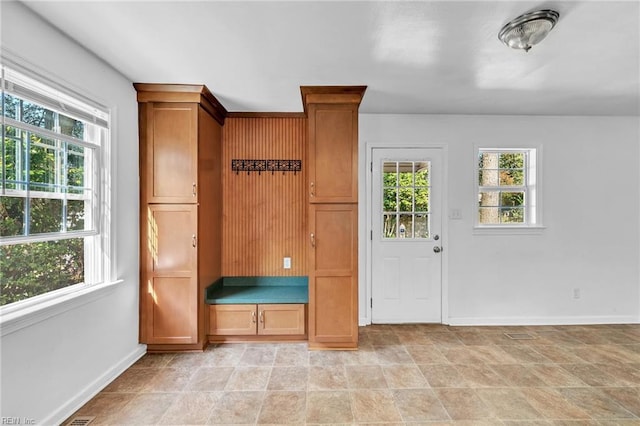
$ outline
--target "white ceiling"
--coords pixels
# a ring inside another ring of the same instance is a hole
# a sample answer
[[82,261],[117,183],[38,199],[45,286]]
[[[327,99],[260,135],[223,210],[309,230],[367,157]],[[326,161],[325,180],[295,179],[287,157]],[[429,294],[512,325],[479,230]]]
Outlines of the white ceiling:
[[[224,1],[87,1],[26,1],[27,6],[127,76],[132,82],[205,84],[229,111],[302,111],[300,85],[368,85],[360,112],[387,113],[605,115],[640,115],[640,1],[555,1],[362,1],[340,2],[318,1]],[[560,12],[560,22],[544,41],[527,53],[510,49],[497,40],[497,32],[507,22],[526,11],[550,7]]]

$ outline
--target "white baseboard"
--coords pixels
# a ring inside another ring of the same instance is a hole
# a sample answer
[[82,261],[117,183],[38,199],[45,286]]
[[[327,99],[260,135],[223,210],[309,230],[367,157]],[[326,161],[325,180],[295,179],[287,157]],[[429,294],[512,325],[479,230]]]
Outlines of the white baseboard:
[[474,317],[448,318],[448,324],[454,326],[480,326],[503,325],[512,325],[516,326],[521,325],[577,325],[600,324],[626,324],[628,323],[635,324],[639,323],[639,319],[634,316],[569,316],[565,317]]
[[360,317],[359,320],[359,326],[366,326],[371,324],[371,322],[370,318],[364,317]]
[[137,348],[111,368],[105,372],[99,377],[87,386],[74,397],[49,416],[43,420],[40,424],[45,425],[61,424],[70,416],[84,405],[116,378],[132,365],[146,353],[146,345],[140,343]]

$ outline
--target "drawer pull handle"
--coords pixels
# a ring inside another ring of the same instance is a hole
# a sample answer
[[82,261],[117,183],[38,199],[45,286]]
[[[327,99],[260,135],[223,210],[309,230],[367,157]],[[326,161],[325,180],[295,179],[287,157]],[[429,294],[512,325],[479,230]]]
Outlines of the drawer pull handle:
[[196,248],[194,247],[196,247],[196,236],[194,233],[192,236],[192,247]]
[[252,313],[252,323],[255,324],[256,322],[256,315],[255,311],[253,312]]
[[261,311],[259,315],[259,319],[261,324],[264,324],[264,311]]
[[313,197],[315,196],[315,184],[316,183],[312,182],[310,184],[310,196]]
[[314,233],[311,233],[310,236],[311,246],[314,247],[315,247],[315,237]]
[[195,198],[196,194],[196,185],[195,181],[192,185],[192,194]]

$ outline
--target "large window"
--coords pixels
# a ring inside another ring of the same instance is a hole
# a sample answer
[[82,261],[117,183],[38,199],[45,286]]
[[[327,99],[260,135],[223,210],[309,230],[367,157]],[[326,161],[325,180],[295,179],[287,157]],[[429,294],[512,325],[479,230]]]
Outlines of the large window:
[[101,168],[102,150],[107,140],[109,115],[105,110],[12,69],[2,68],[2,161],[0,165],[0,305],[6,305],[76,284],[94,284],[102,279],[99,261],[101,238]]
[[477,222],[478,226],[500,227],[505,226],[534,226],[538,223],[536,205],[536,149],[479,149],[477,160],[477,183],[478,211]]

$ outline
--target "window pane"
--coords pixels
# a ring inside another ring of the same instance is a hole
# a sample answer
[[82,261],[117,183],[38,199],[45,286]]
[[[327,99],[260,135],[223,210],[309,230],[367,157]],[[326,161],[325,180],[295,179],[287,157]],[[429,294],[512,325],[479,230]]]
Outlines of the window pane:
[[67,146],[67,183],[68,187],[67,189],[69,193],[82,193],[84,188],[85,157],[85,151],[89,151],[88,149],[69,144]]
[[384,192],[383,207],[383,211],[388,212],[393,212],[397,211],[397,198],[396,200],[397,190],[395,189],[385,189]]
[[[57,158],[55,144],[52,140],[40,137],[34,134],[30,134],[31,145],[29,151],[29,178],[31,183],[39,183],[37,190],[42,191],[52,192],[56,191],[56,183],[61,184],[57,178],[57,173],[61,167]],[[45,146],[40,145],[45,143]]]
[[0,246],[0,256],[3,260],[0,264],[0,305],[4,305],[75,284],[84,282],[84,243],[82,238],[67,240]]
[[480,224],[500,224],[500,211],[499,207],[479,207],[479,216],[478,220]]
[[64,115],[60,114],[59,117],[60,133],[64,135],[71,136],[84,141],[84,122],[68,117]]
[[413,177],[413,163],[409,162],[398,162],[399,172],[399,186],[403,187],[414,186]]
[[416,162],[415,165],[415,186],[429,186],[429,162]]
[[479,162],[478,169],[499,169],[499,154],[491,152],[481,152],[479,155]]
[[501,192],[501,206],[524,206],[524,192]]
[[512,170],[500,170],[500,186],[507,186],[524,185],[524,170],[520,169],[521,170],[516,169]]
[[15,236],[24,234],[24,212],[25,198],[15,197],[0,196],[0,236]]
[[517,153],[500,153],[499,167],[505,169],[516,169],[520,168],[520,169],[524,168],[524,153],[521,152]]
[[499,186],[499,180],[498,178],[499,174],[498,170],[492,170],[481,169],[479,172],[479,182],[480,186]]
[[399,188],[399,211],[406,212],[413,212],[413,188]]
[[86,202],[82,200],[68,200],[67,203],[66,218],[66,222],[67,230],[72,231],[85,230],[85,208]]
[[429,229],[429,215],[425,214],[415,214],[415,233],[414,238],[429,238],[430,234]]
[[413,215],[399,215],[399,225],[398,234],[399,238],[413,238]]
[[524,223],[524,208],[505,208],[501,210],[501,223]]
[[30,210],[29,233],[32,234],[56,232],[61,232],[62,209],[63,203],[61,199],[41,198],[30,198]]
[[27,157],[26,145],[22,139],[22,132],[10,126],[5,126],[4,150],[0,164],[0,171],[4,165],[5,175],[5,181],[0,185],[8,189],[25,189],[24,186],[19,184],[26,182],[26,169],[25,165]]
[[397,228],[397,215],[389,215],[385,214],[383,217],[383,238],[397,238],[396,226]]
[[396,162],[383,162],[383,187],[393,187],[397,186]]
[[496,207],[500,205],[500,191],[487,191],[485,192],[480,192],[479,199],[479,206],[483,207],[496,206]]
[[415,188],[415,212],[429,212],[429,188]]

